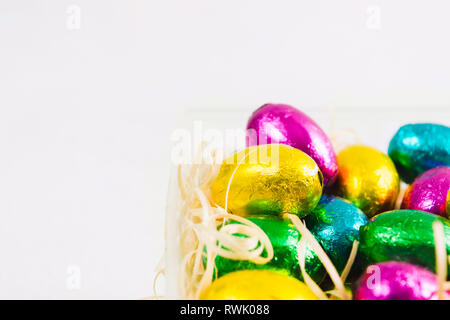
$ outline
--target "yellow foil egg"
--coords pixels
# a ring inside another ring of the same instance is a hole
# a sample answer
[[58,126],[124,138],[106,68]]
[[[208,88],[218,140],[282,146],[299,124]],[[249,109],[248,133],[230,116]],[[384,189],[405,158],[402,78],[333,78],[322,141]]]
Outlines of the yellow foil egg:
[[320,199],[322,192],[323,177],[316,163],[304,152],[286,145],[278,144],[251,146],[250,147],[224,160],[217,177],[211,188],[212,197],[215,203],[232,213],[241,216],[266,214],[279,215],[286,213],[296,214],[301,217],[306,216],[317,204]]
[[230,273],[214,281],[209,287],[204,290],[200,296],[200,300],[318,300],[317,296],[302,282],[296,279],[274,271],[262,270],[245,270]]
[[447,195],[446,202],[446,212],[448,217],[450,217],[450,190],[449,190]]
[[349,200],[362,210],[369,218],[379,213],[393,209],[398,196],[400,183],[399,176],[393,163],[389,157],[381,152],[371,147],[362,145],[354,145],[342,150],[338,155],[338,176],[332,192],[337,195]]

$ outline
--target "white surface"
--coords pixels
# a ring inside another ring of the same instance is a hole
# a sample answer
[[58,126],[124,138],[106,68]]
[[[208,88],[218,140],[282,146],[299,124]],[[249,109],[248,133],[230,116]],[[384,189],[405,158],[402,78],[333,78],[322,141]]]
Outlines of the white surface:
[[[183,122],[184,112],[201,118],[213,111],[251,110],[268,101],[289,103],[312,111],[333,105],[337,113],[341,108],[394,107],[401,109],[395,119],[407,121],[432,106],[429,116],[447,116],[450,103],[450,45],[448,41],[450,3],[446,1],[375,0],[371,1],[232,1],[190,0],[168,1],[120,0],[26,1],[0,0],[0,255],[0,298],[137,298],[150,295],[154,268],[163,251],[164,206],[170,163],[170,134]],[[376,126],[379,120],[369,117],[356,122],[354,128],[360,135],[371,138],[366,128]],[[81,10],[79,29],[73,19],[73,4]]]

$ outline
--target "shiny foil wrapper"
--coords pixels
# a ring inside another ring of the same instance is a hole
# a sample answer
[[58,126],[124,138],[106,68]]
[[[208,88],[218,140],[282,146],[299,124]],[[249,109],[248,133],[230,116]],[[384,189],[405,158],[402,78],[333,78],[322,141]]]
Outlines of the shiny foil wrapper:
[[[211,188],[211,195],[216,204],[227,209],[230,213],[242,216],[267,214],[272,215],[280,215],[285,213],[294,214],[300,217],[306,216],[316,205],[321,197],[323,180],[322,175],[316,163],[310,157],[300,150],[285,145],[275,144],[250,147],[228,158],[223,162],[218,175]],[[227,190],[231,179],[227,204]]]
[[214,281],[209,287],[204,290],[200,296],[200,300],[318,300],[317,296],[302,282],[294,278],[273,271],[263,270],[246,270],[231,273]]
[[335,184],[330,192],[335,195],[339,196],[348,200],[354,204],[364,212],[369,218],[379,213],[393,209],[399,192],[400,183],[398,174],[394,165],[390,158],[381,152],[371,147],[362,145],[354,145],[342,150],[338,155],[338,163],[339,167],[338,174]]
[[446,210],[447,200],[447,195],[450,189],[450,167],[437,167],[427,171],[414,180],[414,181],[408,188],[405,193],[401,206],[402,209],[409,209],[425,211],[445,217],[448,217]]
[[337,166],[336,155],[329,139],[320,127],[308,116],[292,106],[281,104],[266,104],[255,111],[250,118],[247,125],[247,145],[250,146],[262,144],[281,143],[301,150],[310,156],[318,165],[324,177],[324,186],[330,185],[334,182],[337,171]]
[[447,217],[450,217],[450,189],[447,195],[446,205],[446,209]]
[[407,183],[411,183],[416,177],[428,170],[440,166],[450,166],[450,128],[442,125],[427,123],[421,124],[410,124],[402,126],[390,141],[388,153],[394,162],[400,175],[401,179]]
[[[265,264],[258,264],[245,260],[233,260],[218,256],[216,257],[215,264],[217,272],[217,277],[221,277],[231,272],[239,270],[252,270],[257,269],[276,270],[280,272],[297,278],[303,280],[298,262],[297,247],[301,236],[295,227],[289,221],[275,218],[268,217],[262,218],[248,218],[263,230],[268,237],[273,247],[274,252],[274,256],[272,260]],[[305,251],[305,269],[314,281],[319,282],[324,278],[326,272],[322,264],[317,256],[307,244]]]
[[[436,300],[438,297],[438,280],[435,274],[427,270],[408,263],[395,261],[388,261],[390,262],[379,263],[368,267],[355,286],[354,295],[354,300]],[[376,282],[374,279],[374,272],[377,272],[378,277]]]
[[325,194],[321,199],[318,204],[306,218],[306,226],[320,243],[340,274],[343,271],[351,251],[354,240],[360,241],[359,232],[360,227],[367,224],[368,220],[363,212],[349,201]]
[[438,221],[443,222],[447,252],[450,252],[450,220],[441,217],[430,213],[414,210],[394,210],[389,212],[383,213],[373,218],[373,221],[360,229],[360,250],[361,257],[365,265],[393,260],[407,262],[424,267],[431,271],[435,271],[435,244],[432,225],[434,221]]

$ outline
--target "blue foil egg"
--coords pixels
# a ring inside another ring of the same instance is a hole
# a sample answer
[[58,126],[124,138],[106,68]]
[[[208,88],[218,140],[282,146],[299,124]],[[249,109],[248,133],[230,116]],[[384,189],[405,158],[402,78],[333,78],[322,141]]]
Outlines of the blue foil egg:
[[366,215],[357,207],[348,201],[331,195],[323,195],[315,208],[306,218],[306,225],[322,246],[339,272],[342,272],[350,254],[354,240],[359,241],[359,231],[360,227],[366,225],[368,222]]
[[416,177],[428,170],[440,166],[450,166],[450,128],[446,126],[442,125],[427,123],[421,123],[419,124],[410,124],[402,126],[397,132],[391,140],[389,146],[388,153],[393,161],[402,180],[410,184]]

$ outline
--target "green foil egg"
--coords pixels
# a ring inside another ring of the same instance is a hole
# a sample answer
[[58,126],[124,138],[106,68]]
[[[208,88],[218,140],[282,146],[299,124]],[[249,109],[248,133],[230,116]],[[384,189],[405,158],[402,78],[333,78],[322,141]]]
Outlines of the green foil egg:
[[[259,226],[266,234],[270,240],[274,251],[274,256],[272,260],[265,264],[256,264],[247,260],[232,260],[221,256],[217,256],[215,262],[217,273],[217,277],[220,277],[231,272],[239,270],[249,270],[258,269],[275,270],[302,280],[301,273],[297,258],[297,247],[301,236],[295,227],[288,221],[273,217],[265,217],[249,218],[249,220]],[[317,256],[307,244],[305,255],[305,270],[315,282],[320,282],[324,277],[326,272],[322,264]]]
[[368,220],[363,212],[349,201],[330,195],[323,195],[316,208],[306,217],[306,226],[320,243],[331,260],[339,272],[342,272],[352,249],[353,241],[360,241],[360,228],[368,223]]
[[443,222],[447,252],[450,252],[450,220],[441,217],[430,213],[414,210],[393,210],[376,216],[365,226],[360,229],[360,253],[365,266],[375,263],[389,261],[400,261],[412,263],[426,268],[434,272],[435,270],[435,243],[432,225],[434,221],[438,221]]
[[390,142],[388,152],[396,167],[401,179],[407,183],[411,183],[417,176],[430,169],[439,166],[450,166],[450,128],[446,126],[442,125],[427,123],[422,123],[418,124],[410,124],[402,126],[396,133]]

